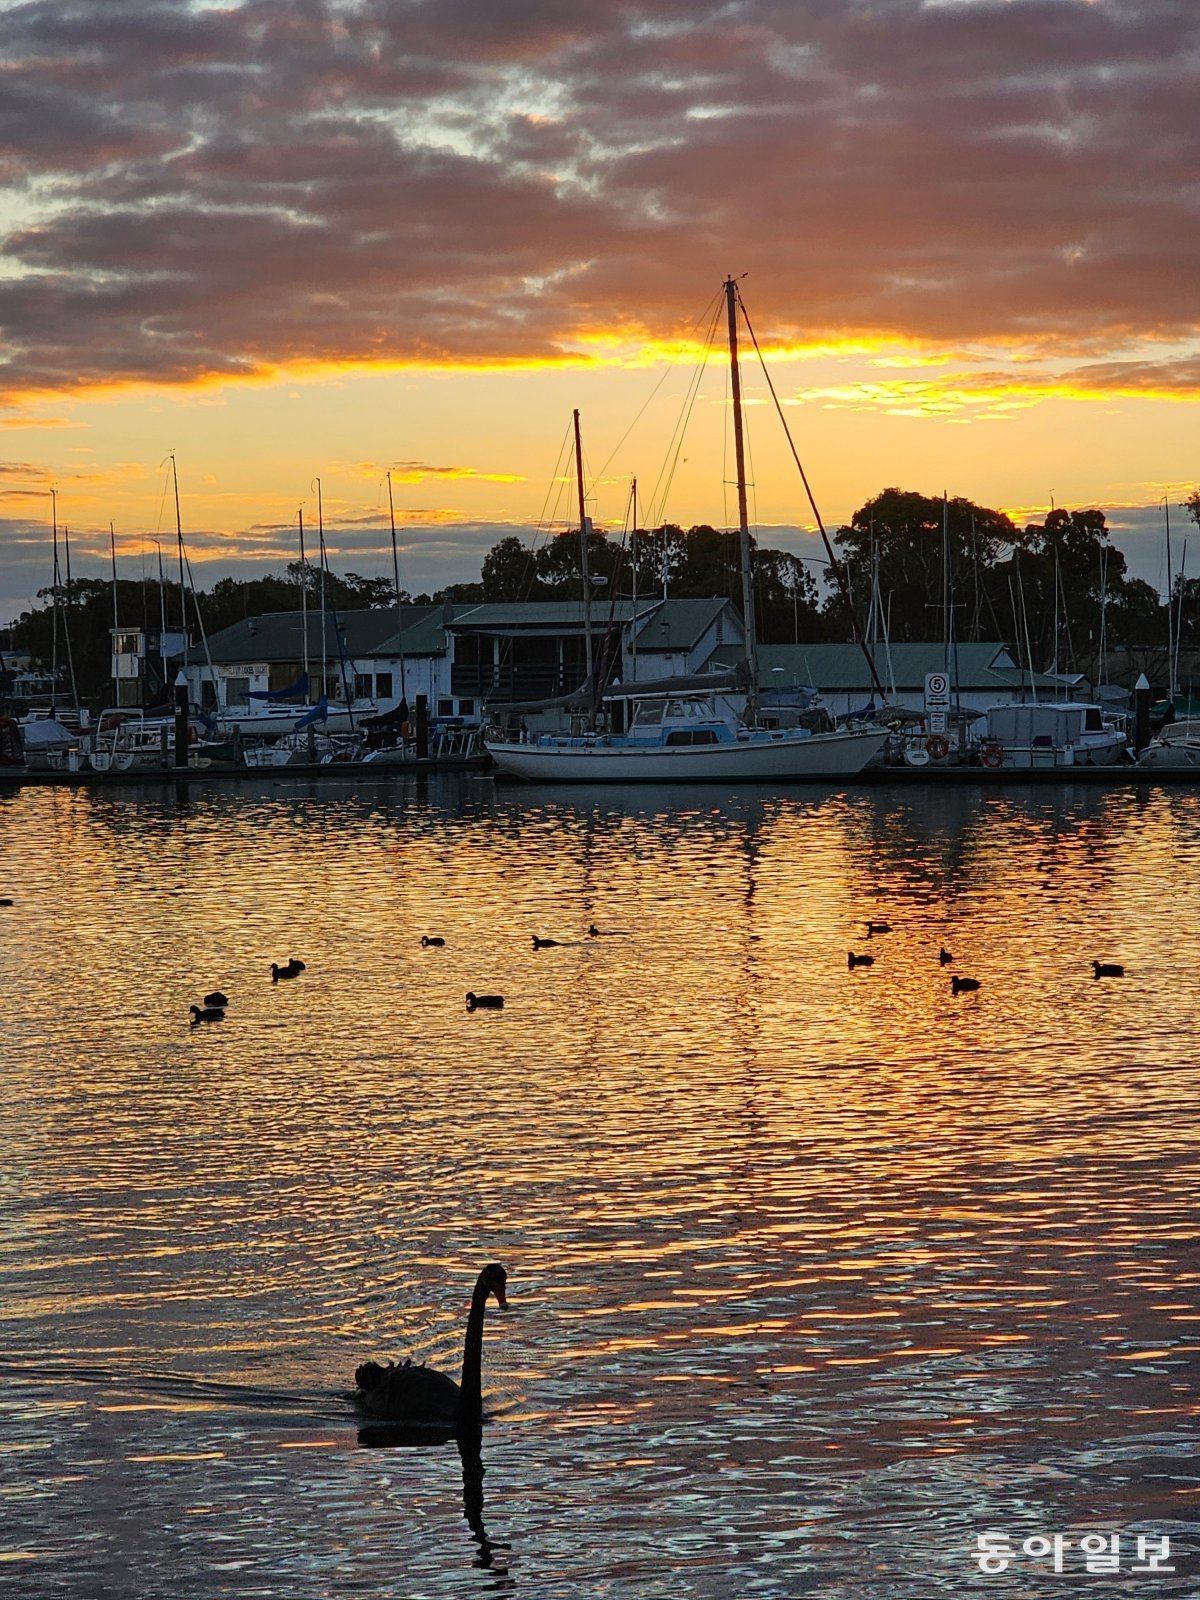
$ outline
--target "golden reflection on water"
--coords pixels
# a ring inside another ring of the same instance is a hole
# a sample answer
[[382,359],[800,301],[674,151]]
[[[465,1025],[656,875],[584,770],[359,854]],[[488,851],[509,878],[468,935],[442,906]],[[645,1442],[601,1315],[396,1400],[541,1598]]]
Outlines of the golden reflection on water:
[[[53,1436],[56,1467],[81,1467],[102,1558],[154,1574],[167,1553],[198,1595],[218,1594],[216,1554],[256,1581],[316,1595],[330,1570],[369,1585],[402,1560],[429,1593],[454,1592],[464,1562],[459,1467],[407,1453],[356,1452],[344,1391],[361,1356],[405,1354],[457,1371],[465,1297],[483,1260],[509,1266],[512,1312],[488,1317],[484,1385],[502,1420],[485,1435],[490,1522],[504,1525],[511,1571],[538,1592],[791,1594],[820,1577],[830,1594],[957,1595],[974,1577],[974,1534],[1131,1528],[1181,1537],[1195,1408],[1195,962],[1179,958],[1200,907],[1200,799],[1185,792],[1062,790],[755,794],[519,792],[469,780],[183,792],[29,790],[0,797],[0,890],[17,900],[0,925],[7,1139],[0,1277],[6,1313],[0,1396],[7,1432],[28,1447],[0,1484],[15,1517],[12,1552],[42,1550],[49,1518],[65,1557],[76,1539],[57,1480],[32,1489],[29,1459]],[[159,1504],[191,1515],[220,1489],[226,1511],[158,1551],[129,1507],[151,1482]],[[439,1540],[380,1539],[374,1520],[417,1497]],[[225,1022],[190,1027],[188,1006],[216,987],[232,998]],[[272,985],[269,967],[294,955],[308,963],[300,980]],[[504,1011],[466,1013],[466,991],[503,993]],[[75,1592],[43,1554],[40,1592]],[[1094,981],[1092,959],[1125,963],[1126,979]],[[977,977],[979,992],[953,996],[950,972]],[[120,1460],[124,1493],[113,1499],[103,1463]],[[876,960],[850,973],[848,950]]]

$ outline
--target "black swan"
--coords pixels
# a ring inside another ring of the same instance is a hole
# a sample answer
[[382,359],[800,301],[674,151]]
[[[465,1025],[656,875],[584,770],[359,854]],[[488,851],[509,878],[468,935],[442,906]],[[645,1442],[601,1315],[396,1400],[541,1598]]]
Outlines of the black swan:
[[1125,970],[1122,965],[1101,963],[1093,960],[1094,978],[1098,979],[1111,977],[1116,978],[1125,977]]
[[223,1009],[216,1007],[208,1007],[202,1008],[193,1004],[190,1008],[192,1016],[191,1026],[196,1026],[202,1023],[224,1021],[225,1013]]
[[866,954],[856,954],[853,952],[848,952],[848,967],[851,971],[857,967],[868,967],[874,965],[874,957]]
[[271,964],[272,982],[274,983],[284,979],[294,978],[306,969],[304,962],[292,957],[284,967],[275,963]]
[[203,1007],[226,1008],[229,1004],[228,998],[221,991],[215,991],[203,997]]
[[422,936],[420,943],[423,948],[436,947],[444,947],[446,942],[444,938],[439,936]]
[[407,1426],[460,1431],[478,1428],[482,1421],[481,1356],[485,1308],[489,1295],[494,1295],[501,1309],[506,1307],[506,1272],[502,1265],[493,1263],[483,1267],[473,1290],[464,1343],[461,1384],[441,1372],[407,1361],[401,1365],[367,1362],[357,1367],[355,1400],[360,1410],[373,1417]]
[[560,942],[551,938],[542,938],[532,935],[532,948],[535,950],[546,948],[558,947]]
[[948,964],[953,964],[954,959],[951,953],[943,947],[939,951],[939,963],[942,967]]
[[952,976],[951,981],[952,993],[956,995],[963,992],[977,991],[980,987],[980,981],[969,977],[961,978],[957,976]]

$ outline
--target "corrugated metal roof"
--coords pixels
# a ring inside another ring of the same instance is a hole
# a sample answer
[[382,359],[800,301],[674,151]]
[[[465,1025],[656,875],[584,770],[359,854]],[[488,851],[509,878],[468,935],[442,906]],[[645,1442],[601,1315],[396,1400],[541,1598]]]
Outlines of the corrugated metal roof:
[[651,614],[642,621],[637,634],[638,652],[657,651],[674,651],[692,648],[723,612],[728,612],[731,626],[736,632],[736,643],[742,639],[742,618],[726,598],[668,599],[658,603]]
[[[235,664],[257,662],[300,662],[304,656],[304,614],[299,611],[264,614],[242,620],[209,636],[207,654],[215,664]],[[323,632],[326,651],[331,660],[338,655],[338,639],[336,630],[340,629],[347,655],[356,657],[379,654],[381,645],[396,635],[396,612],[393,608],[327,613],[323,619],[319,610],[307,612],[308,655],[311,662],[321,657]],[[416,640],[432,618],[440,631],[442,606],[415,606],[402,609],[406,653],[410,648],[408,640],[410,628]],[[187,652],[186,661],[202,665],[206,659],[204,644],[195,644]]]
[[[813,643],[794,645],[759,645],[758,652],[760,682],[799,683],[830,692],[842,690],[869,692],[873,685],[861,647],[851,643]],[[1031,681],[1029,672],[1021,673],[1006,645],[1000,642],[959,643],[954,652],[954,678],[959,690],[987,690]],[[927,674],[944,671],[946,656],[944,643],[933,641],[874,646],[873,654],[879,678],[890,691],[893,676],[898,690],[923,690]],[[1039,688],[1052,682],[1036,672],[1032,681]]]

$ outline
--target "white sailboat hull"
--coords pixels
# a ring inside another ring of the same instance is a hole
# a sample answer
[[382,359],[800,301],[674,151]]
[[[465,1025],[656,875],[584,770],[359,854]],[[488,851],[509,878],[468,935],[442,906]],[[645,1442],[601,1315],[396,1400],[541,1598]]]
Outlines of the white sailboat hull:
[[856,776],[883,747],[887,729],[796,736],[788,734],[745,738],[715,744],[648,747],[604,742],[603,736],[590,743],[526,744],[488,739],[483,743],[500,771],[529,781],[602,784],[609,783],[724,782],[841,778]]

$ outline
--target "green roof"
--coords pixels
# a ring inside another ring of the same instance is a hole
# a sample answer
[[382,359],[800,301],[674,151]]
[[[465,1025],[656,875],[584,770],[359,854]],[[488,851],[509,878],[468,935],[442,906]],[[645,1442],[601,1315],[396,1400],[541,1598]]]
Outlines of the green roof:
[[[851,643],[792,644],[758,646],[759,681],[766,688],[774,681],[781,687],[801,684],[825,691],[869,692],[873,686],[862,647]],[[1029,685],[1031,674],[1020,670],[1006,645],[1000,642],[959,643],[954,649],[952,673],[958,689],[965,691],[987,691]],[[926,675],[946,670],[946,649],[942,641],[872,645],[872,653],[879,679],[889,691],[893,677],[898,690],[923,689]],[[1031,675],[1035,687],[1062,687],[1054,681],[1037,672]]]

